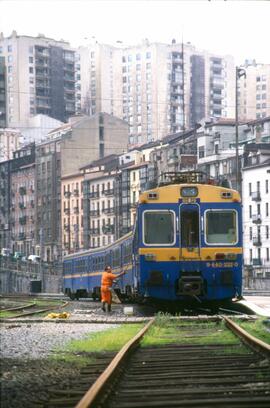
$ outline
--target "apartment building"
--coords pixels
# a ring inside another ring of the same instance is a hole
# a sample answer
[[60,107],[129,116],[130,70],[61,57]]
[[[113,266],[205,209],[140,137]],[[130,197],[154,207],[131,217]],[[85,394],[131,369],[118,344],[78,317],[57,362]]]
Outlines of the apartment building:
[[116,234],[116,199],[117,193],[115,189],[116,180],[119,176],[119,162],[118,155],[112,154],[91,163],[81,168],[82,173],[84,174],[83,189],[83,193],[84,231],[84,248],[93,248],[107,245],[115,241]]
[[245,71],[246,76],[239,79],[239,118],[247,121],[253,119],[258,119],[270,116],[270,64],[259,64],[254,60],[252,61],[246,61],[243,67]]
[[81,118],[71,125],[71,131],[69,132],[63,137],[61,147],[62,153],[62,177],[74,174],[82,167],[97,159],[105,157],[111,154],[120,154],[127,149],[128,143],[128,124],[122,120],[106,113],[101,112],[91,116],[92,117],[86,116]]
[[29,255],[35,253],[35,145],[31,144],[22,148],[14,153],[14,157],[10,165],[10,190],[11,198],[10,202],[11,206],[10,213],[10,230],[11,246],[12,252],[18,251],[26,255]]
[[61,137],[60,137],[36,145],[36,169],[35,173],[36,189],[35,200],[36,198],[36,214],[35,231],[36,245],[38,245],[39,254],[43,260],[50,262],[59,259],[61,255]]
[[0,162],[3,161],[11,160],[13,158],[13,154],[16,150],[20,150],[19,149],[22,144],[23,138],[19,130],[7,128],[0,128]]
[[6,113],[6,86],[6,73],[5,58],[2,56],[0,56],[0,128],[4,128],[7,126]]
[[129,139],[131,147],[154,140],[161,139],[169,133],[174,133],[195,125],[198,121],[207,116],[220,117],[232,117],[234,113],[234,97],[235,75],[233,58],[229,56],[221,56],[198,50],[189,43],[185,44],[177,43],[174,39],[171,44],[151,43],[146,39],[141,45],[128,47],[122,46],[115,47],[99,44],[94,44],[79,50],[83,69],[81,73],[82,101],[84,101],[84,108],[87,113],[93,113],[101,110],[114,115],[127,121],[129,125]]
[[0,161],[0,248],[11,248],[10,217],[11,208],[10,201],[11,197],[10,192],[10,161]]
[[[222,119],[217,120],[205,121],[202,122],[202,126],[197,131],[197,139],[198,169],[204,172],[214,179],[222,181],[225,178],[233,188],[237,188],[236,171],[236,156],[235,133],[235,119]],[[244,144],[249,141],[248,129],[245,124],[240,123],[239,130],[239,168],[243,168],[243,162]]]
[[270,148],[269,143],[246,144],[245,151],[245,165],[243,169],[243,221],[244,231],[243,236],[244,256],[244,260],[246,272],[250,277],[270,277]]
[[61,183],[61,227],[62,249],[62,253],[69,253],[78,251],[84,249],[83,211],[83,181],[84,177],[82,173],[79,173],[62,178]]
[[0,56],[4,56],[6,60],[7,84],[7,122],[9,127],[18,126],[24,127],[28,125],[28,119],[35,114],[45,114],[66,123],[68,118],[80,110],[80,67],[79,63],[76,59],[76,51],[70,47],[69,43],[62,40],[58,41],[48,38],[41,34],[36,37],[20,36],[14,31],[9,37],[0,36]]

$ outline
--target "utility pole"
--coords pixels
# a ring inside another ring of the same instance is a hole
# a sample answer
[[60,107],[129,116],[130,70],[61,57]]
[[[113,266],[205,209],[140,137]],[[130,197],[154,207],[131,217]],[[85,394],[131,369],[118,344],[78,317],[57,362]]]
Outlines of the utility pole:
[[246,78],[246,71],[242,68],[236,67],[236,74],[235,81],[236,79],[235,92],[235,133],[236,153],[236,188],[239,192],[241,190],[241,186],[240,173],[241,173],[239,163],[239,135],[238,128],[239,124],[238,119],[238,79],[245,75]]

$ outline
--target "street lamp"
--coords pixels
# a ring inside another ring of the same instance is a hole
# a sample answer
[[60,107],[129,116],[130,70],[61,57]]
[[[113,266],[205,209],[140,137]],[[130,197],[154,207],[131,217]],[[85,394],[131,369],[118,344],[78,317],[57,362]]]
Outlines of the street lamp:
[[235,138],[236,144],[236,188],[239,192],[239,190],[241,186],[240,176],[239,161],[239,144],[238,125],[239,125],[238,120],[238,79],[240,79],[243,75],[246,79],[246,73],[245,69],[237,67],[236,68],[236,77],[235,98],[235,126],[236,140]]

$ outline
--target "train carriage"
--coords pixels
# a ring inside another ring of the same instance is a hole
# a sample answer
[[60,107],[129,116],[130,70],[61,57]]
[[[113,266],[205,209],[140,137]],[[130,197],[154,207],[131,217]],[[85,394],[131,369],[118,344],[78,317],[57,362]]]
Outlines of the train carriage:
[[118,274],[123,268],[129,271],[119,282],[119,289],[121,293],[135,299],[148,298],[157,300],[174,301],[218,302],[241,296],[242,270],[242,227],[241,200],[238,192],[225,187],[208,184],[203,181],[199,172],[178,175],[166,173],[163,182],[158,186],[141,194],[137,208],[136,222],[133,232],[123,237],[110,246],[67,256],[64,261],[64,274],[65,290],[69,295],[77,297],[88,293],[95,297],[99,296],[101,276],[105,264],[111,264],[114,272]]

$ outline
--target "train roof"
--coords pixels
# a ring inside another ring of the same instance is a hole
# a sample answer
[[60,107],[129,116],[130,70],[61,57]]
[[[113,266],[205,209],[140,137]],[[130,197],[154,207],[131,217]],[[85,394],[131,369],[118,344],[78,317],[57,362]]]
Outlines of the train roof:
[[95,248],[89,249],[82,251],[69,254],[63,257],[63,260],[70,260],[74,258],[83,257],[88,255],[91,254],[99,253],[109,249],[113,249],[114,246],[116,246],[123,241],[127,239],[133,235],[133,232],[131,231],[112,243],[106,246]]

